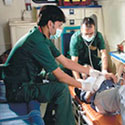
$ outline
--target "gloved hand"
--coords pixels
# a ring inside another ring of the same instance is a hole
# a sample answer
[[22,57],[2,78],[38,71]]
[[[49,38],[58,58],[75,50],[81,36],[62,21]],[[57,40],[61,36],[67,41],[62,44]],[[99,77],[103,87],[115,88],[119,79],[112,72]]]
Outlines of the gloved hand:
[[99,71],[94,69],[90,69],[89,74],[91,77],[99,77],[97,76],[102,75],[102,72]]
[[94,92],[98,90],[105,79],[106,79],[104,75],[99,75],[96,79],[96,80],[93,84],[93,88],[92,89]]
[[80,82],[82,86],[82,90],[89,91],[91,91],[92,93],[93,89],[93,84],[95,83],[96,79],[95,77],[89,77],[85,80],[82,79],[78,79],[76,80]]
[[92,93],[93,93],[98,90],[105,79],[106,78],[102,75],[97,76],[99,77],[89,77],[85,80],[81,79],[78,79],[76,80],[80,82],[82,86],[82,90],[89,91]]

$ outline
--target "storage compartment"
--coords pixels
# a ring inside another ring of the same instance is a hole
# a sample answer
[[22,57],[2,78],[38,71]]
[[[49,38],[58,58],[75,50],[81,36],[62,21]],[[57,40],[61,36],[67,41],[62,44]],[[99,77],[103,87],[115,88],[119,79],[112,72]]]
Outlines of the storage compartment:
[[14,45],[19,39],[20,38],[24,35],[31,29],[38,24],[36,24],[36,22],[31,21],[33,20],[23,20],[23,21],[19,19],[12,19],[14,20],[10,20],[9,23],[10,30],[11,40],[11,44],[13,48]]

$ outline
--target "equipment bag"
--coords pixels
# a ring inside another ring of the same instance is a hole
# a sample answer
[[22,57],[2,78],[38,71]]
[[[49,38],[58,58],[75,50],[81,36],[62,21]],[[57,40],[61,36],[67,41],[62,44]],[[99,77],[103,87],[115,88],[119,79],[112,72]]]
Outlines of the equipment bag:
[[84,6],[89,5],[91,4],[92,0],[59,0],[59,5],[62,6],[75,6],[80,5]]

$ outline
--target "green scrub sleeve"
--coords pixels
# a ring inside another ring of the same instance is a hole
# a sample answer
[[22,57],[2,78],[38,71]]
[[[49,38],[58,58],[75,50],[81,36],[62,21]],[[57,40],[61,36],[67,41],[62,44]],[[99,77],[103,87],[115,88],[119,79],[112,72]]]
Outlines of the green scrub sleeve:
[[99,41],[98,44],[99,42],[98,46],[99,50],[106,49],[106,47],[104,39],[101,33],[99,31],[98,33],[98,37]]
[[70,43],[69,52],[70,56],[78,56],[78,48],[77,43],[78,45],[77,38],[77,37],[74,33],[71,38]]

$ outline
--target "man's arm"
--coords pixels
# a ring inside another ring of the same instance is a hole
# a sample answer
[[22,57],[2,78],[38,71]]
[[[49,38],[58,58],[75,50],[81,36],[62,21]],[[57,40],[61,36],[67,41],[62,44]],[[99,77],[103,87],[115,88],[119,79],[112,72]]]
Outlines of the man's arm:
[[[75,79],[80,79],[81,77],[85,80],[87,77],[86,73],[82,73],[80,78],[80,73],[76,72],[77,71],[72,71],[73,75]],[[77,63],[78,63],[78,57],[74,56],[71,56],[71,60]]]
[[117,80],[117,77],[112,73],[110,73],[106,70],[108,70],[108,59],[106,49],[102,49],[101,51],[100,49],[102,63],[102,72],[105,76],[106,79],[113,79],[113,80],[116,84]]
[[67,58],[61,54],[61,55],[56,58],[56,60],[60,63],[66,68],[77,72],[84,73],[88,74],[89,76],[89,72],[90,68],[89,66],[87,67],[85,67],[81,65],[76,62],[72,61],[72,60]]
[[[90,71],[91,67],[89,66],[83,66],[67,58],[61,54],[60,56],[56,57],[56,60],[60,63],[66,68],[80,73],[86,73],[86,74],[91,76],[90,73]],[[106,73],[105,76],[107,79],[113,79],[114,82],[116,82],[116,78],[114,74],[110,73]],[[95,75],[96,70],[93,72]]]
[[[79,72],[73,71],[72,72],[75,79],[79,79],[80,77],[80,76]],[[78,57],[73,56],[71,57],[72,61],[73,61],[77,63],[78,63]]]
[[78,88],[82,88],[82,86],[80,82],[76,80],[72,77],[68,75],[59,68],[58,68],[52,72],[57,79],[61,82],[65,83],[71,86],[77,87]]
[[102,72],[103,72],[107,71],[108,67],[108,59],[106,49],[102,49],[104,50],[100,50],[101,55],[102,67]]

